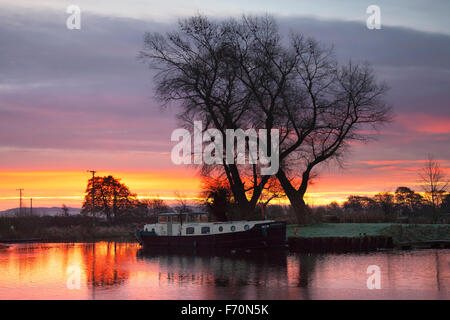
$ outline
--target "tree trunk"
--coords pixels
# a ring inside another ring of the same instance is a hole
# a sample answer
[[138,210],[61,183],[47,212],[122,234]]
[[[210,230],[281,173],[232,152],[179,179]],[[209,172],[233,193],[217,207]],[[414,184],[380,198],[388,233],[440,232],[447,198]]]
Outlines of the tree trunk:
[[309,209],[306,204],[303,198],[299,194],[295,194],[290,196],[288,195],[291,205],[294,210],[298,224],[306,224],[308,221],[309,213]]
[[245,202],[238,203],[239,219],[252,219],[253,216],[256,209],[256,206],[254,205],[249,201],[245,201]]
[[282,170],[280,169],[276,175],[285,193],[288,198],[295,213],[297,220],[298,224],[303,224],[307,223],[308,218],[309,214],[309,210],[304,200],[304,193],[301,193],[293,187],[291,183]]

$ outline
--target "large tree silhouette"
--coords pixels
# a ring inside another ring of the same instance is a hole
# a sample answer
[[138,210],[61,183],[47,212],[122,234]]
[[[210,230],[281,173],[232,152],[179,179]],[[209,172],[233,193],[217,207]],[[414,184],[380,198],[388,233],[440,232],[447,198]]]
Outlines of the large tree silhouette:
[[[271,146],[270,129],[280,129],[280,147],[279,154],[281,167],[275,175],[295,210],[299,222],[304,222],[307,210],[304,198],[309,183],[319,165],[342,157],[351,140],[366,140],[365,132],[389,120],[390,110],[382,100],[386,86],[377,82],[370,65],[350,63],[341,66],[334,56],[333,51],[314,40],[293,32],[288,39],[283,39],[272,17],[247,17],[216,22],[202,16],[196,16],[180,21],[178,31],[165,34],[149,33],[145,34],[144,49],[139,56],[156,71],[157,96],[164,102],[176,101],[181,104],[179,118],[184,126],[192,129],[193,119],[202,121],[205,129],[214,128],[225,134],[227,129],[267,129],[267,145]],[[244,211],[254,211],[270,177],[261,175],[259,166],[230,164],[223,161],[220,166],[227,178],[236,203]],[[227,150],[224,143],[224,159]]]
[[[94,213],[97,215],[103,215],[108,221],[112,221],[118,218],[125,213],[130,213],[139,206],[139,202],[136,197],[136,194],[130,192],[129,188],[118,179],[117,179],[112,176],[107,176],[105,177],[95,177],[95,181],[91,178],[88,183],[85,193],[85,196],[82,208],[82,213],[85,214]],[[92,201],[92,197],[94,197],[94,201]]]

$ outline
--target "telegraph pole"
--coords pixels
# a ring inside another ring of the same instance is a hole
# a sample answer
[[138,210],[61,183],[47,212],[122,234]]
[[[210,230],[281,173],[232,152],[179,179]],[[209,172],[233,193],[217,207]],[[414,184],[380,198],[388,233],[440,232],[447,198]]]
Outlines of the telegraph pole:
[[32,215],[33,209],[33,200],[34,199],[30,198],[30,215]]
[[17,189],[15,190],[20,192],[20,196],[19,209],[19,213],[21,216],[22,210],[22,193],[24,189]]
[[87,172],[93,173],[92,174],[92,212],[91,212],[93,216],[93,224],[95,228],[95,175],[96,171],[94,170],[88,170]]

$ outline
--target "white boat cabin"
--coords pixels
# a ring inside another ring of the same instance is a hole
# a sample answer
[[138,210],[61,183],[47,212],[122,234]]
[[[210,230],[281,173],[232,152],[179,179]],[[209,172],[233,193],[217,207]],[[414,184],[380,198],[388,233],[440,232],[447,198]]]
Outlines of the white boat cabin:
[[250,221],[239,221],[217,222],[208,222],[208,213],[197,212],[175,213],[172,212],[168,213],[162,213],[158,215],[158,223],[154,224],[146,224],[143,231],[154,232],[156,236],[192,236],[218,234],[238,232],[247,231],[254,227],[256,224],[273,222],[272,220]]

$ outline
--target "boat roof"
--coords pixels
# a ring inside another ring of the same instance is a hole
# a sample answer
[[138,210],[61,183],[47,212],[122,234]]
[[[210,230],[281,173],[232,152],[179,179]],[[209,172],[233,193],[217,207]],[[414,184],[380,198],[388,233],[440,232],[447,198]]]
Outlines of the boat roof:
[[169,212],[165,213],[161,213],[157,215],[160,216],[166,216],[183,215],[205,215],[209,214],[205,212],[184,212],[180,213],[176,212]]

